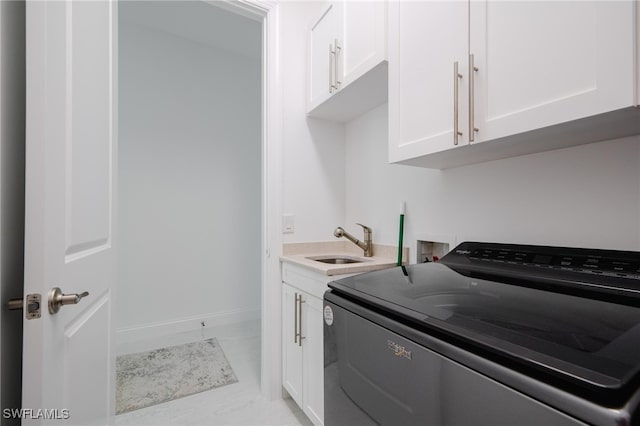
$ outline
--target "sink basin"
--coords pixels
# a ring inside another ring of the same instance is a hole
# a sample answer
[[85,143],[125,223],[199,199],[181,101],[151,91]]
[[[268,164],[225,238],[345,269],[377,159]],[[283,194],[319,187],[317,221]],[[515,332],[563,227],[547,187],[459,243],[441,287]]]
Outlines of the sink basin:
[[324,259],[313,259],[319,262],[330,264],[345,264],[358,263],[362,263],[360,262],[362,261],[345,258],[328,258]]
[[318,256],[314,257],[306,257],[308,259],[328,264],[345,264],[360,263],[364,262],[363,260],[356,258],[342,256],[336,257],[338,256]]

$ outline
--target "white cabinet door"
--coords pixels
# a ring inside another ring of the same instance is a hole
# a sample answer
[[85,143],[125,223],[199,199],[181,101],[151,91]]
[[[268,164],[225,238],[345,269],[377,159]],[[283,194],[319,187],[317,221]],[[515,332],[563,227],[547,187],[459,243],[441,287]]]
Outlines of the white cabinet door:
[[[455,85],[459,87],[458,101],[460,144],[467,139],[466,102],[468,46],[468,2],[455,1],[439,2],[434,1],[422,2],[398,1],[389,3],[389,150],[389,162],[396,162],[454,148],[454,127]],[[454,65],[457,61],[462,78],[454,78]]]
[[387,64],[386,29],[387,3],[383,1],[337,1],[329,4],[318,20],[314,22],[310,32],[307,101],[307,112],[309,116],[342,122],[346,122],[387,101]]
[[324,12],[312,26],[310,33],[309,48],[308,85],[308,102],[307,109],[310,110],[328,99],[333,91],[332,86],[336,80],[336,72],[334,46],[335,41],[339,36],[338,32],[339,28],[338,21],[339,17],[335,4],[329,4]]
[[635,36],[633,1],[517,1],[513,2],[493,1],[472,1],[470,8],[470,52],[474,57],[478,71],[475,76],[475,123],[479,131],[476,135],[477,141],[489,140],[628,107],[634,104],[634,58],[632,54]]
[[386,59],[386,11],[387,3],[383,1],[372,2],[368,1],[346,1],[335,4],[342,19],[341,26],[342,37],[339,41],[337,56],[338,64],[338,79],[346,86],[360,77]]
[[298,343],[297,339],[298,327],[298,312],[299,304],[297,300],[300,292],[294,288],[288,285],[283,283],[282,289],[283,329],[282,327],[283,350],[283,385],[290,395],[299,406],[303,405],[302,394],[303,377],[302,362],[302,348]]
[[324,372],[323,305],[322,300],[304,293],[303,294],[302,313],[303,353],[303,410],[316,426],[324,424]]
[[[26,128],[25,294],[41,294],[41,318],[24,320],[23,379],[23,408],[33,410],[31,418],[23,418],[22,424],[112,424],[115,408],[113,342],[111,325],[116,252],[115,221],[117,183],[115,107],[117,10],[115,1],[26,1],[27,124]],[[65,294],[89,293],[79,304],[64,306],[56,313],[48,311],[48,294],[53,287],[60,287]]]

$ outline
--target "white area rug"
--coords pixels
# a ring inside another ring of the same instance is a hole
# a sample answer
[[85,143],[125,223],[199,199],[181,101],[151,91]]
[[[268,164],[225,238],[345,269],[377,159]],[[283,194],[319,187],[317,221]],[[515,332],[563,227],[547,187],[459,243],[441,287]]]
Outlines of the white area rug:
[[118,356],[116,362],[116,414],[120,414],[237,382],[237,379],[215,337],[207,340],[143,352]]

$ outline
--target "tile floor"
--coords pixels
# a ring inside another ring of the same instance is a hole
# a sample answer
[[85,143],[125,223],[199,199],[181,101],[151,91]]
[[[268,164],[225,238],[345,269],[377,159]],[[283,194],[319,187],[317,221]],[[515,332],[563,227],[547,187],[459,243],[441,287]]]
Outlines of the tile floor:
[[265,400],[260,393],[260,321],[251,321],[226,326],[206,328],[199,331],[177,334],[160,338],[124,343],[118,346],[117,355],[146,351],[151,349],[181,344],[213,337],[217,338],[239,382],[197,394],[116,416],[115,425],[187,425],[191,426],[200,425],[296,425],[311,426],[311,422],[291,399],[272,401]]

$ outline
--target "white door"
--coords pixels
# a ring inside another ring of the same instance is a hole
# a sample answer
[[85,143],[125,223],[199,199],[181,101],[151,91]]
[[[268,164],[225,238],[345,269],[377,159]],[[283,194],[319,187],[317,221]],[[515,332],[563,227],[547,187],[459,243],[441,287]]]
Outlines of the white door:
[[[35,410],[23,424],[42,423],[41,419],[69,417],[67,421],[55,420],[56,424],[107,424],[113,420],[114,374],[111,325],[115,264],[114,231],[116,156],[115,115],[115,39],[117,18],[115,1],[35,1],[27,0],[27,90],[25,294],[42,294],[42,318],[24,321],[23,408]],[[57,314],[49,313],[47,305],[48,292],[58,286],[66,294],[90,293],[77,304],[62,306]]]
[[338,53],[338,66],[339,78],[343,86],[348,85],[386,59],[386,2],[379,1],[373,2],[361,2],[347,1],[335,4],[339,9],[341,19],[339,31],[342,35],[341,44],[341,49]]
[[494,139],[627,107],[633,104],[634,70],[633,46],[635,42],[633,1],[472,1],[470,7],[470,51],[478,68],[475,81],[475,125],[479,130],[476,135],[476,142]]
[[333,3],[328,5],[325,11],[320,17],[312,26],[310,32],[309,48],[308,83],[308,98],[307,111],[310,111],[330,97],[335,90],[335,86],[338,80],[336,62],[335,42],[338,37],[338,14],[336,4]]
[[303,399],[302,389],[303,383],[302,348],[298,341],[300,304],[298,300],[300,296],[300,292],[294,288],[288,285],[283,283],[282,288],[282,330],[283,352],[283,386],[298,405],[302,406]]
[[[430,1],[422,2],[397,1],[388,3],[389,13],[389,162],[397,162],[455,148],[454,107],[459,113],[458,128],[461,133],[457,144],[462,145],[468,138],[466,127],[466,106],[468,34],[468,3],[459,1],[445,2]],[[454,78],[454,68],[457,61],[461,78]],[[455,92],[458,87],[457,109]]]

